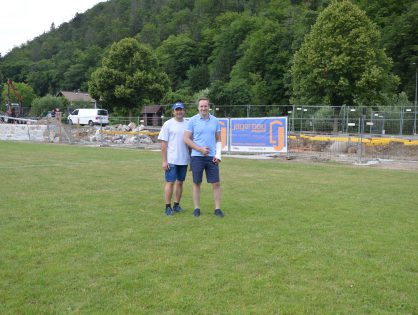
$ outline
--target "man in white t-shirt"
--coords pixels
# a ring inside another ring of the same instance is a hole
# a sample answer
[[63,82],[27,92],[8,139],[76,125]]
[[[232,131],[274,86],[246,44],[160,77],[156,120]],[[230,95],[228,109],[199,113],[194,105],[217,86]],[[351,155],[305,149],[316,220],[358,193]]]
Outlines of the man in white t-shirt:
[[[185,112],[184,104],[180,102],[176,102],[172,107],[174,117],[164,123],[158,137],[161,141],[162,163],[162,167],[165,172],[165,185],[164,189],[165,203],[165,214],[170,216],[183,210],[180,205],[183,188],[183,183],[185,179],[190,158],[190,154],[188,146],[184,143],[183,136],[187,123],[184,118]],[[171,201],[175,185],[174,205],[171,208]]]

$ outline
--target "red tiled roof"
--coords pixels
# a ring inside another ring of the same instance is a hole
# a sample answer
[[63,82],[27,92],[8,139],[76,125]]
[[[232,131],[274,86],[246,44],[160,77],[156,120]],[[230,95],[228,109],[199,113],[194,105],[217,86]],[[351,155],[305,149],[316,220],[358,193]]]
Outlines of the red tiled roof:
[[90,93],[80,91],[80,92],[61,91],[56,95],[58,96],[62,96],[69,100],[71,102],[89,102],[93,103],[96,101],[88,94]]
[[153,105],[149,106],[145,106],[143,110],[143,113],[146,114],[154,114],[159,112],[162,108],[162,106],[158,105]]

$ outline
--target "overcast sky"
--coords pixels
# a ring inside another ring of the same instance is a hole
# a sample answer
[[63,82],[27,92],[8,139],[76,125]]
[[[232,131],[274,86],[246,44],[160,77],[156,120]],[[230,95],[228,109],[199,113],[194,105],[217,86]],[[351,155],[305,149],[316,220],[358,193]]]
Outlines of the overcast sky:
[[74,17],[76,13],[83,13],[96,4],[106,0],[0,0],[0,52],[3,57],[13,48],[27,42],[49,30],[52,23],[57,27],[64,22],[68,22]]

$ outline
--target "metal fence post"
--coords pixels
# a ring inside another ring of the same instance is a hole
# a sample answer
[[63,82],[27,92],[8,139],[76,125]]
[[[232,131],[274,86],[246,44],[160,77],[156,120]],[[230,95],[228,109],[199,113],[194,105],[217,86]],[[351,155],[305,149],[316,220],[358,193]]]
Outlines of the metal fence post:
[[403,135],[403,117],[404,115],[403,110],[403,106],[401,106],[400,111],[400,125],[399,129],[400,135]]
[[371,136],[372,132],[373,124],[373,111],[371,111],[371,115],[370,119],[371,121],[370,128],[370,132],[369,132]]
[[303,119],[303,106],[301,107],[301,111],[300,126],[300,135],[302,133],[302,129]]
[[103,146],[103,139],[104,141],[103,136],[103,123],[101,118],[100,123],[100,136],[101,146]]
[[30,131],[29,124],[26,124],[28,136],[28,140],[30,141],[31,140]]
[[414,107],[414,115],[413,132],[414,137],[416,134],[416,130],[417,112],[417,108],[418,90],[418,71],[417,62],[412,63],[415,65],[415,90]]
[[343,104],[343,114],[342,129],[342,133],[348,133],[348,116],[347,105],[345,104]]
[[47,137],[49,143],[50,133],[50,118],[47,118]]
[[294,134],[294,120],[295,116],[294,118],[295,112],[295,105],[293,105],[292,114],[292,131]]
[[72,140],[72,124],[68,123],[69,137],[69,142],[71,145],[73,141]]
[[363,115],[358,120],[358,121],[360,128],[359,127],[360,134],[360,138],[359,145],[360,147],[358,151],[359,163],[362,163],[363,151],[363,140],[364,128],[365,116]]

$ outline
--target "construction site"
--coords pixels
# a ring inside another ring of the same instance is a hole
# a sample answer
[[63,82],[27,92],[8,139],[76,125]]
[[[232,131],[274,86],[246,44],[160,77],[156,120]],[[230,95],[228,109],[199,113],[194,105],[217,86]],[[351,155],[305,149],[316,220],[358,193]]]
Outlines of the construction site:
[[[285,150],[280,152],[236,152],[230,144],[223,148],[224,153],[231,156],[242,156],[248,158],[283,158],[289,160],[306,160],[320,162],[332,161],[374,166],[406,165],[406,168],[418,169],[418,137],[416,133],[416,117],[411,116],[412,108],[401,108],[399,113],[387,112],[375,112],[368,109],[344,107],[338,110],[340,117],[336,117],[335,110],[326,118],[320,118],[307,114],[327,110],[331,107],[297,106],[277,106],[276,111],[287,112],[286,121]],[[44,117],[27,117],[27,111],[22,104],[22,97],[11,80],[7,80],[7,99],[5,111],[0,113],[0,141],[26,141],[44,143],[90,145],[101,147],[120,147],[159,150],[157,138],[162,123],[170,118],[162,116],[163,106],[145,106],[144,117],[123,118],[109,117],[106,110],[98,109],[78,109],[64,113],[54,109]],[[259,106],[244,105],[247,119],[259,119],[249,117],[261,111]],[[214,113],[217,117],[228,116],[230,108],[213,106]],[[222,135],[224,144],[230,140],[226,133]],[[229,117],[220,120],[227,120],[229,125]]]

